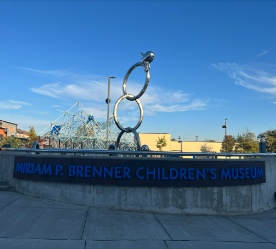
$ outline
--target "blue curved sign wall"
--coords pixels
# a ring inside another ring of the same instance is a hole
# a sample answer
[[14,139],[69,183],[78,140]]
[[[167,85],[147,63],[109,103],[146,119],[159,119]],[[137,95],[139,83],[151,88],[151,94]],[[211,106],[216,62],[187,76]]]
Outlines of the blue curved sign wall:
[[15,159],[13,177],[19,179],[56,182],[79,183],[97,185],[139,186],[176,187],[199,187],[222,186],[248,185],[265,183],[265,162],[256,160],[229,160],[203,159],[197,160],[170,158],[155,159],[151,158],[119,157],[67,157],[23,156],[17,156]]

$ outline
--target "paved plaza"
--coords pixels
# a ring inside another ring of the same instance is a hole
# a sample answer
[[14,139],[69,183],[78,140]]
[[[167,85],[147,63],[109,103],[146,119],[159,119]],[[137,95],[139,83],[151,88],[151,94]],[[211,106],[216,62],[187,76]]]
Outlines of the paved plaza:
[[44,199],[9,191],[0,191],[0,249],[118,249],[207,249],[231,249],[276,249],[276,209],[259,214],[231,216],[182,215],[178,214],[162,214],[131,212],[76,205]]

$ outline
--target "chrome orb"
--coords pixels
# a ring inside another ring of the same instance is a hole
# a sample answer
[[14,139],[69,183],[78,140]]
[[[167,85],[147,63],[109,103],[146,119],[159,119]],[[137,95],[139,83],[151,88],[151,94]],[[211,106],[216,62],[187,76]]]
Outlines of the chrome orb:
[[149,151],[149,149],[148,145],[142,145],[141,147],[141,151]]
[[153,60],[155,56],[153,52],[151,51],[149,51],[145,53],[141,53],[143,57],[142,58],[142,62],[147,63],[151,63]]

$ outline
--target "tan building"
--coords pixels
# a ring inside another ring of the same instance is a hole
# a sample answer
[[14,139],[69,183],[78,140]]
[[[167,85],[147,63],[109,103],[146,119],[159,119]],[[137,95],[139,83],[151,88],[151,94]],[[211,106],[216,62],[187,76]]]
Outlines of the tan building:
[[0,120],[0,137],[5,137],[9,136],[16,137],[17,133],[17,124],[2,120]]
[[160,138],[165,138],[167,144],[166,147],[162,148],[162,151],[181,152],[193,152],[202,152],[206,151],[215,152],[220,152],[220,151],[222,144],[221,142],[216,142],[194,141],[184,141],[180,142],[176,140],[171,140],[171,134],[167,133],[139,133],[140,141],[141,141],[141,145],[145,145],[144,144],[148,145],[150,150],[156,151],[160,150],[156,147],[157,141]]
[[25,130],[17,129],[17,136],[18,138],[27,139],[29,138],[29,132],[23,131]]

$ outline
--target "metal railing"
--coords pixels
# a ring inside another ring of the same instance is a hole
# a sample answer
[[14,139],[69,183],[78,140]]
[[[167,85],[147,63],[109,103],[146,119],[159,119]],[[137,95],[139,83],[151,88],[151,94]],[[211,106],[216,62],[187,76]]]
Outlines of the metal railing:
[[165,158],[183,158],[206,159],[240,159],[259,158],[276,157],[276,153],[225,153],[203,152],[179,152],[157,151],[149,151],[113,150],[91,149],[39,149],[17,148],[2,148],[1,151],[3,153],[14,153],[37,154],[48,154],[69,155],[67,154],[90,156],[125,156],[142,157]]

